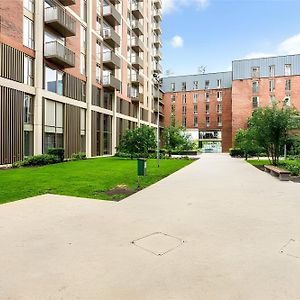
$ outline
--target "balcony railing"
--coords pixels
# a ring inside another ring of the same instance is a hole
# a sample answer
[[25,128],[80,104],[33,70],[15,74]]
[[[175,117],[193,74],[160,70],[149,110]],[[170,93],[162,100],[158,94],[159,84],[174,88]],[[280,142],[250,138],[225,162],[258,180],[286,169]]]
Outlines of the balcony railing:
[[162,7],[162,0],[154,0],[153,3],[157,9],[163,8]]
[[111,50],[103,52],[103,64],[111,69],[120,68],[121,64],[121,59]]
[[118,79],[113,76],[115,75],[109,74],[103,74],[103,86],[108,89],[113,90],[115,89],[119,91],[121,87],[121,81]]
[[51,41],[53,42],[49,42],[45,43],[44,52],[44,56],[49,60],[57,64],[66,68],[75,66],[75,53],[60,43],[56,41]]
[[51,7],[45,8],[45,23],[50,27],[61,34],[62,36],[67,37],[73,36],[76,35],[76,19],[72,16],[64,9],[58,6],[54,6],[56,7]]
[[113,28],[104,28],[103,31],[103,37],[105,42],[109,45],[114,48],[120,46],[120,37]]
[[138,69],[143,68],[143,60],[140,56],[136,55],[131,55],[131,62],[134,67]]
[[143,78],[140,74],[136,73],[132,73],[134,74],[131,74],[131,81],[133,84],[142,85],[143,85]]
[[154,12],[154,19],[158,22],[162,20],[162,15],[161,10],[157,9],[155,9]]
[[113,5],[105,5],[103,8],[103,16],[106,21],[112,26],[120,25],[121,23],[121,16],[119,12],[117,10]]
[[132,14],[138,19],[144,18],[143,17],[143,5],[140,3],[136,2],[132,2],[131,6]]
[[133,20],[131,25],[132,29],[135,33],[135,34],[140,35],[142,35],[144,30],[143,25],[140,21],[137,20]]
[[131,40],[131,47],[136,51],[143,51],[144,48],[142,40],[137,37],[133,37]]

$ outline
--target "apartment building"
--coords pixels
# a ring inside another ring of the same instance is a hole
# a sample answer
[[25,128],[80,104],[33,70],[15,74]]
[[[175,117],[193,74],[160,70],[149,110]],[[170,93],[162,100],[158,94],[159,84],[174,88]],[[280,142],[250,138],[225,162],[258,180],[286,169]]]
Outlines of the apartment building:
[[226,152],[230,148],[232,138],[231,134],[232,130],[231,125],[231,102],[232,72],[221,72],[219,73],[203,74],[163,78],[162,88],[164,92],[164,102],[165,126],[168,127],[172,121],[177,125],[182,126],[187,128],[187,132],[191,134],[194,140],[199,141],[199,145],[205,152]]
[[0,0],[0,131],[0,164],[7,164],[22,159],[28,155],[45,153],[49,147],[64,147],[67,158],[74,153],[86,152],[88,157],[114,154],[123,132],[128,128],[132,129],[141,124],[157,127],[162,124],[162,95],[159,89],[158,77],[161,72],[160,59],[161,37],[161,0],[26,0],[16,0],[12,1]]
[[239,128],[246,128],[248,119],[256,108],[269,106],[276,102],[280,102],[284,105],[295,107],[300,112],[300,55],[281,56],[253,59],[236,60],[232,62],[232,72],[196,75],[169,77],[163,78],[162,88],[164,92],[165,125],[169,126],[171,119],[187,128],[204,152],[227,152],[231,146],[236,133]]

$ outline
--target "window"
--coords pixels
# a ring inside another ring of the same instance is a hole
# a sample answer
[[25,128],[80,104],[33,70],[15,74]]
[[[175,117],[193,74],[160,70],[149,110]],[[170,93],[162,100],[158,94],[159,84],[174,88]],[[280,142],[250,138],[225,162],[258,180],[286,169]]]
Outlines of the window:
[[33,155],[33,99],[32,95],[24,94],[24,144],[23,142],[24,156],[28,156]]
[[251,72],[252,78],[256,78],[260,77],[260,67],[252,67]]
[[176,96],[175,95],[171,95],[171,102],[174,103],[175,103]]
[[86,55],[84,53],[80,53],[80,72],[82,75],[86,75]]
[[205,89],[208,89],[210,84],[210,82],[211,81],[207,80],[205,82]]
[[205,101],[208,102],[210,101],[210,98],[209,93],[205,93]]
[[182,114],[186,114],[186,106],[184,106],[186,105],[182,106]]
[[254,81],[253,83],[252,81],[252,92],[254,93],[258,93],[259,91],[259,82],[258,81]]
[[223,116],[219,115],[218,114],[217,121],[218,126],[222,126],[222,117]]
[[210,110],[210,106],[209,103],[206,103],[206,107],[205,105],[206,109],[205,110],[207,115],[208,113],[209,115]]
[[171,83],[171,91],[173,91],[174,93],[175,89],[175,83]]
[[102,76],[101,65],[97,64],[96,65],[96,81],[97,83],[101,83],[103,81],[101,80]]
[[217,88],[221,88],[221,79],[218,79],[217,82]]
[[186,104],[186,94],[183,94],[182,97],[182,104]]
[[275,90],[275,80],[273,79],[269,81],[269,90],[270,92],[274,92]]
[[81,117],[80,122],[81,134],[80,132],[81,138],[81,152],[85,152],[86,150],[86,114],[85,109],[81,109]]
[[24,0],[24,8],[28,10],[29,12],[34,13],[34,0]]
[[34,30],[33,21],[28,18],[24,16],[23,23],[23,44],[27,47],[33,49],[34,47]]
[[283,101],[285,106],[291,106],[291,97],[290,96],[286,96],[284,99],[284,101]]
[[208,116],[206,116],[206,127],[210,127],[210,117]]
[[196,104],[194,104],[194,114],[197,114],[198,112],[198,105]]
[[222,101],[222,91],[218,91],[217,94],[217,101]]
[[200,96],[196,93],[194,94],[193,95],[193,103],[198,103],[198,98]]
[[198,81],[194,81],[193,84],[193,89],[196,90],[197,90],[199,86],[199,82]]
[[285,64],[284,68],[284,72],[285,76],[290,76],[291,74],[291,64]]
[[86,22],[87,22],[87,1],[85,0],[81,0],[80,13],[81,18]]
[[276,99],[274,95],[271,95],[270,98],[270,105],[272,105],[276,104]]
[[198,117],[196,116],[194,116],[194,127],[198,127]]
[[49,90],[48,91],[56,93],[60,95],[63,95],[63,73],[60,71],[53,69],[50,68],[46,66],[45,69],[45,89]]
[[252,97],[252,108],[255,109],[259,107],[259,97],[255,96],[256,97]]
[[81,50],[80,57],[80,71],[82,75],[86,75],[86,28],[81,25],[80,28],[80,52]]
[[52,148],[63,147],[63,138],[64,126],[63,128],[64,120],[64,107],[62,103],[57,102],[46,99],[45,102],[45,119],[44,134],[45,132],[44,141],[44,151],[47,152],[48,148]]
[[290,91],[291,89],[291,81],[289,78],[287,81],[286,79],[285,85],[285,89],[286,91]]
[[182,91],[186,91],[186,82],[182,82]]
[[275,65],[271,65],[270,67],[269,65],[269,77],[274,77],[275,75]]
[[186,127],[186,117],[183,117],[182,120],[182,126],[185,127]]
[[26,55],[24,57],[24,79],[23,81],[25,84],[33,86],[34,81],[33,70],[33,59],[30,57]]
[[217,113],[220,113],[218,114],[222,113],[222,105],[223,104],[219,103],[217,105]]

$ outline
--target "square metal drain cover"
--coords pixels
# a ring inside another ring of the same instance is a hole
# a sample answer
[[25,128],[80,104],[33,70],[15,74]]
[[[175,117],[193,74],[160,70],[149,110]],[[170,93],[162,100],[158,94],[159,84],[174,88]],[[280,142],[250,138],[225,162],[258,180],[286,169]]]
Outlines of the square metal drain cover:
[[155,232],[148,235],[133,241],[132,240],[132,244],[153,254],[159,256],[161,256],[177,248],[183,244],[184,240],[181,239],[161,232]]
[[285,254],[285,255],[300,259],[300,242],[297,241],[293,239],[290,239],[288,243],[287,243],[281,248],[280,253]]

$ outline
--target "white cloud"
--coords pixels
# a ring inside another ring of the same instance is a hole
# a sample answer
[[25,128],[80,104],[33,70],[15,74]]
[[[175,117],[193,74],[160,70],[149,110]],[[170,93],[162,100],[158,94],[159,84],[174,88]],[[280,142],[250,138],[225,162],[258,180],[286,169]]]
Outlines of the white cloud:
[[183,47],[184,42],[182,37],[177,35],[173,37],[170,42],[172,46],[172,47],[177,48]]
[[248,59],[265,57],[269,57],[281,55],[285,55],[300,54],[300,33],[296,35],[292,36],[281,42],[276,46],[273,48],[275,49],[273,53],[257,52],[253,52],[249,53],[242,58],[243,59]]
[[278,52],[284,54],[299,54],[300,52],[300,34],[297,34],[285,40],[279,44],[278,48]]
[[211,0],[162,0],[162,6],[163,12],[164,14],[173,12],[174,11],[179,10],[181,7],[194,6],[196,5],[198,9],[204,9],[208,7],[209,5]]

